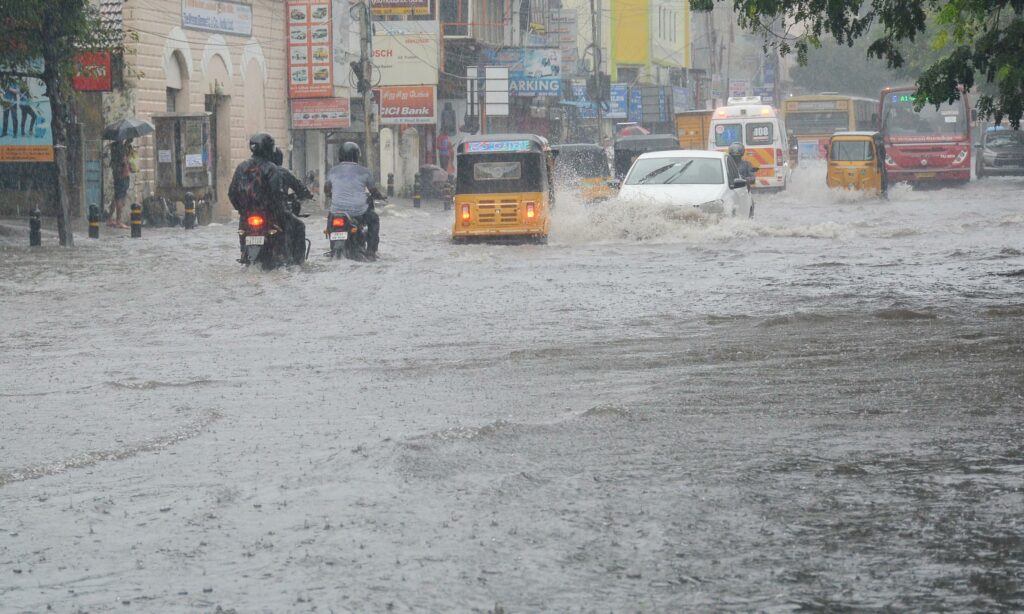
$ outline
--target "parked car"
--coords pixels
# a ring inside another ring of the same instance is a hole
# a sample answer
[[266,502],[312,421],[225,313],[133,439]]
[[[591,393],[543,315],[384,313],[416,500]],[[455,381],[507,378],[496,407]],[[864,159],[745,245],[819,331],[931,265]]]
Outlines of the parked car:
[[695,150],[675,150],[645,153],[639,156],[630,168],[620,188],[619,198],[623,200],[648,201],[656,203],[684,207],[694,207],[711,214],[748,217],[753,215],[753,204],[747,183],[740,175],[735,163],[724,152]]
[[975,169],[977,178],[982,178],[989,175],[1024,175],[1024,133],[999,126],[988,128],[983,135],[981,142],[975,144],[977,151]]

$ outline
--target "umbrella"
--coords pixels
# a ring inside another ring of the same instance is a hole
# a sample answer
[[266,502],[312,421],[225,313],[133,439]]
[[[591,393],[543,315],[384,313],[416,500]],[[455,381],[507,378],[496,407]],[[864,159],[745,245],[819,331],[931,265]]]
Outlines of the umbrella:
[[136,138],[149,134],[154,132],[154,127],[149,123],[143,120],[126,118],[117,121],[110,124],[105,127],[102,133],[102,137],[106,140],[119,141]]
[[620,136],[643,135],[647,135],[651,134],[650,131],[641,126],[637,125],[631,125],[623,128],[620,132]]

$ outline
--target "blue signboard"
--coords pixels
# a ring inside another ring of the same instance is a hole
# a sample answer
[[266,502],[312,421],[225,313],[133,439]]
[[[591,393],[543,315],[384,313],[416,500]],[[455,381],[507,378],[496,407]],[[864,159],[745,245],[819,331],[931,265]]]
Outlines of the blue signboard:
[[688,88],[674,86],[672,89],[673,113],[677,113],[684,112],[692,109],[690,94]]
[[559,48],[507,48],[495,50],[487,50],[484,54],[484,61],[489,64],[509,67],[509,92],[511,96],[523,97],[546,96],[561,96],[561,53]]
[[531,142],[527,140],[516,140],[514,141],[488,141],[470,142],[466,143],[465,150],[466,153],[492,152],[522,152],[531,150]]

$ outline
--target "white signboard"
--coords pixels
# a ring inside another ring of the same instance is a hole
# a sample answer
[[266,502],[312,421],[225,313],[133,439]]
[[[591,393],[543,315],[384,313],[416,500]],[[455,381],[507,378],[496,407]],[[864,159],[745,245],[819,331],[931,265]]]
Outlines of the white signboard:
[[243,3],[225,0],[182,0],[182,26],[187,29],[197,30],[249,37],[252,35],[253,16],[252,5]]
[[[507,66],[484,66],[484,90],[485,112],[487,116],[509,116],[509,71]],[[467,104],[471,103],[475,107],[479,102],[478,94],[480,82],[477,78],[478,72],[476,67],[467,67]]]
[[438,72],[437,68],[440,64],[439,41],[439,29],[436,21],[383,21],[373,22],[372,61],[379,79],[374,78],[375,84],[381,86],[416,85],[436,85],[438,81]]

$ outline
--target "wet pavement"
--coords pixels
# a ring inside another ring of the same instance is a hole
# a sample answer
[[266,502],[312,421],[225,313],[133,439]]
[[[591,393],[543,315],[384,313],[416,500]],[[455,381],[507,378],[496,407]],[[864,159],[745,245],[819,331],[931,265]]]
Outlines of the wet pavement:
[[821,167],[800,168],[789,192],[757,196],[756,219],[714,221],[688,212],[616,202],[592,210],[562,199],[548,246],[453,245],[447,240],[451,217],[435,202],[415,211],[404,203],[384,210],[381,262],[365,264],[325,260],[318,220],[309,225],[315,253],[305,267],[265,273],[238,267],[233,226],[147,230],[140,241],[104,227],[99,242],[78,235],[76,250],[25,248],[16,232],[0,236],[0,610],[9,611],[254,611],[687,611],[1010,611],[1024,609],[1024,214],[1023,179],[993,179],[941,190],[894,189],[889,201],[827,191]]

